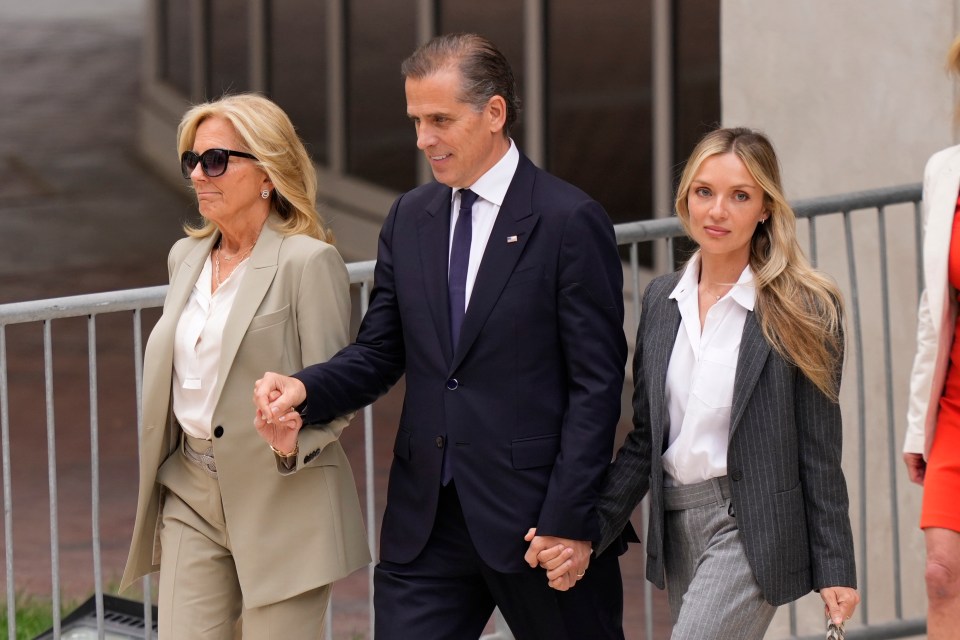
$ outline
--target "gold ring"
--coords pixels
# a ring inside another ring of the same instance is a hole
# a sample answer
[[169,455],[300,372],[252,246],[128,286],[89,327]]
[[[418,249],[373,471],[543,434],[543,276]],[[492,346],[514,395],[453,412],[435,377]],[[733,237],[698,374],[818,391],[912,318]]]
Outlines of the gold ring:
[[586,572],[581,572],[577,574],[577,578],[579,579],[584,577],[585,573]]

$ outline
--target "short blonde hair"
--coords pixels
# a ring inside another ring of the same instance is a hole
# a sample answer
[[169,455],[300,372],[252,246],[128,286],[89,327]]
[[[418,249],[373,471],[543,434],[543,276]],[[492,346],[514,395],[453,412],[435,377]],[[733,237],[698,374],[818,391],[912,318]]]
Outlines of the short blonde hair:
[[[227,96],[194,106],[185,113],[178,127],[178,157],[192,148],[199,125],[209,118],[222,118],[232,125],[245,148],[237,151],[248,151],[258,158],[258,164],[274,185],[270,203],[282,220],[278,230],[285,235],[303,234],[329,242],[333,240],[316,208],[317,178],[313,163],[288,116],[280,107],[270,100],[258,94],[245,93]],[[205,219],[201,227],[185,226],[186,234],[195,237],[207,237],[217,229],[213,223]]]

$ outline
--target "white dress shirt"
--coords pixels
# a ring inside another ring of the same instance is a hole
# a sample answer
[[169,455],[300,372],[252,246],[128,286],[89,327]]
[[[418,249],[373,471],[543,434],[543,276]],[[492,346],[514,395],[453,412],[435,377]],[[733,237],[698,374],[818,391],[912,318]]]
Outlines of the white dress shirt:
[[[500,160],[468,188],[479,196],[472,209],[472,230],[471,245],[466,282],[465,306],[468,307],[475,281],[485,249],[501,206],[519,163],[519,153],[511,138],[509,149]],[[448,251],[448,271],[449,269],[449,256],[452,251],[453,233],[459,214],[460,196],[459,189],[454,189],[452,194],[450,232]]]
[[700,325],[698,285],[700,269],[700,256],[698,252],[688,264],[679,282],[669,297],[677,300],[681,321],[667,371],[665,393],[670,422],[668,446],[662,457],[667,485],[687,485],[726,475],[732,401],[738,354],[747,313],[753,310],[755,301],[752,272],[747,265],[732,289],[708,310],[702,329]]
[[210,439],[212,432],[211,422],[215,406],[214,390],[217,384],[223,331],[246,268],[246,260],[240,263],[211,296],[210,288],[213,270],[212,257],[207,259],[195,285],[178,321],[174,342],[173,411],[178,422],[186,433],[196,438]]

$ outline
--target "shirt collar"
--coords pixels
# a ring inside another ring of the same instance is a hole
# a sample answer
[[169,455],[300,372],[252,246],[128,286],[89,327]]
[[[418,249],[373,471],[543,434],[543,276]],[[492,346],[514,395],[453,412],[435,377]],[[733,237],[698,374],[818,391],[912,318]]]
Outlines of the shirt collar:
[[[697,296],[700,266],[700,254],[698,251],[688,262],[678,283],[669,296],[670,299],[675,299],[681,302],[692,296]],[[739,279],[727,295],[748,311],[754,311],[756,295],[752,270],[748,264],[741,273]]]
[[[510,147],[501,159],[468,188],[484,200],[500,207],[502,203],[519,164],[519,152],[511,138]],[[459,189],[453,189],[451,196],[451,204],[458,193]]]

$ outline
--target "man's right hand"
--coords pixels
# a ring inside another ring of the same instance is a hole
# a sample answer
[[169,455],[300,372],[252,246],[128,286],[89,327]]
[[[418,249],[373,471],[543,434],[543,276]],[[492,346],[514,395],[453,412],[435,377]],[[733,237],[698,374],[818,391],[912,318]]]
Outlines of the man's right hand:
[[263,377],[255,382],[253,400],[257,410],[257,417],[269,424],[276,422],[284,423],[288,421],[288,415],[292,409],[303,403],[306,399],[306,390],[302,382],[295,378],[271,372],[266,372]]

